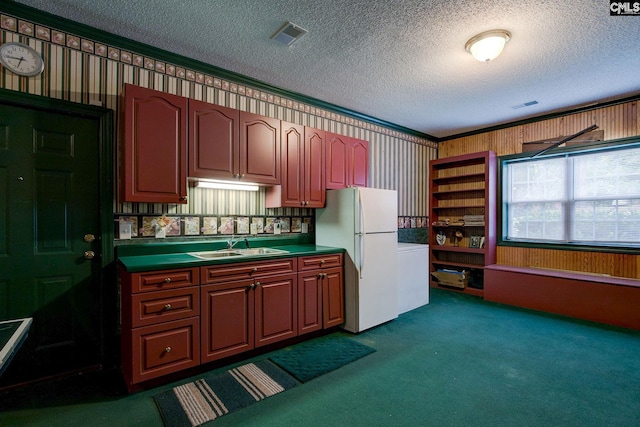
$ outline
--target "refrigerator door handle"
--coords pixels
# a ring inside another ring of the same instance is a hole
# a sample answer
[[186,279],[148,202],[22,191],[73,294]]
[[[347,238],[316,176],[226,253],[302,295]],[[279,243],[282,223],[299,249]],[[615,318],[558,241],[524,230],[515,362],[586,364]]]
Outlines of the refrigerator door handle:
[[362,204],[362,193],[358,190],[358,210],[359,228],[357,231],[359,235],[359,243],[360,247],[359,256],[359,273],[360,279],[363,279],[364,259],[364,236],[366,228],[365,227],[365,217],[364,210]]
[[364,261],[365,257],[364,256],[365,246],[364,241],[365,237],[364,233],[361,233],[359,237],[360,237],[360,253],[359,268],[359,272],[360,278],[362,281],[363,277],[364,265]]
[[358,209],[359,227],[360,228],[355,231],[364,234],[366,229],[365,224],[365,215],[362,202],[362,194],[358,189]]

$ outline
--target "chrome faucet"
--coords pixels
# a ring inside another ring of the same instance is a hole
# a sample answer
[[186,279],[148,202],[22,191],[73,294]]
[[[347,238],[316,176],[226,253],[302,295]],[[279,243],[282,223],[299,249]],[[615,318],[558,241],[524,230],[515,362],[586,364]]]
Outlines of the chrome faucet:
[[237,240],[233,240],[237,237],[233,234],[230,239],[227,242],[227,249],[230,250],[241,240],[244,240],[246,250],[250,248],[250,245],[247,238],[246,237],[242,238],[243,237],[238,236]]
[[240,241],[240,237],[239,239],[234,241],[235,237],[236,236],[232,234],[231,238],[227,241],[227,249],[230,250]]

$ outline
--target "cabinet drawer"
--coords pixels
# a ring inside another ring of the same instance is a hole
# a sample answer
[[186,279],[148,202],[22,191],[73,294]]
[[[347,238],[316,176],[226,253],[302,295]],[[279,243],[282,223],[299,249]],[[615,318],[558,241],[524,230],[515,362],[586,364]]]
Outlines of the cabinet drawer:
[[192,318],[139,328],[132,330],[132,382],[137,383],[191,367],[199,365],[200,361],[199,343],[200,339],[199,317]]
[[160,270],[151,272],[139,273],[132,273],[130,277],[131,283],[131,292],[134,293],[173,289],[195,285],[199,285],[199,271],[197,267],[182,269]]
[[257,278],[265,275],[278,274],[282,274],[296,272],[296,258],[285,258],[276,260],[253,262],[239,263],[201,267],[202,283],[210,284],[250,278]]
[[137,327],[144,326],[191,317],[199,315],[199,286],[180,289],[136,294],[132,295],[132,326]]
[[298,271],[302,271],[323,268],[330,268],[344,265],[343,264],[343,253],[334,253],[336,254],[315,255],[317,256],[298,257]]

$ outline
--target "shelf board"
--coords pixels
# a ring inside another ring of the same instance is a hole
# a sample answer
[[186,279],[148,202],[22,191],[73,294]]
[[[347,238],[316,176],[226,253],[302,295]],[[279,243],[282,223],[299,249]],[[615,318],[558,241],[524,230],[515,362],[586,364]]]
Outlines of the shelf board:
[[467,294],[475,296],[483,297],[484,293],[483,289],[479,289],[467,287],[463,289],[457,288],[456,287],[440,286],[436,281],[431,281],[430,287],[450,291]]
[[431,259],[431,264],[436,265],[442,266],[459,267],[465,269],[473,269],[482,270],[486,267],[483,265],[473,264],[456,262],[454,261],[445,261],[435,260]]
[[433,197],[452,195],[460,194],[462,195],[468,193],[483,193],[485,192],[485,188],[475,188],[471,189],[449,190],[442,191],[438,191],[434,192],[431,193]]
[[442,246],[438,245],[430,245],[430,249],[433,251],[448,252],[457,252],[466,253],[479,254],[483,255],[485,252],[485,248],[472,248],[468,247],[443,245]]
[[434,210],[458,209],[479,208],[485,208],[485,205],[473,204],[475,205],[466,205],[446,206],[435,206],[430,209]]
[[484,228],[485,226],[485,224],[468,225],[464,224],[465,225],[459,225],[452,224],[448,225],[432,225],[433,228],[463,228],[468,227],[466,228],[477,227]]
[[484,181],[485,173],[469,173],[471,174],[466,174],[450,176],[446,177],[437,177],[432,180],[435,183],[440,184],[452,182],[456,182],[469,180],[470,181],[476,179]]

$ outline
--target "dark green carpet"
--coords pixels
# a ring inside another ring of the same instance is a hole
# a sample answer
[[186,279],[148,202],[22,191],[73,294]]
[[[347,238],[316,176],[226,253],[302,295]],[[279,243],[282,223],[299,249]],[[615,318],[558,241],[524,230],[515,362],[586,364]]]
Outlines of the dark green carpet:
[[301,382],[306,382],[321,375],[334,370],[374,352],[374,349],[342,335],[333,334],[323,337],[314,339],[308,342],[300,343],[277,352],[270,359]]
[[[431,304],[404,314],[394,321],[359,334],[338,333],[377,350],[358,361],[212,422],[213,427],[238,426],[280,427],[355,426],[563,426],[571,427],[638,426],[640,418],[640,332],[616,328],[518,309],[447,291],[431,290]],[[84,383],[73,387],[64,382],[0,395],[0,426],[162,426],[162,421],[152,397],[178,384],[172,384],[128,396],[113,391],[116,373],[110,371],[101,378],[87,376]],[[258,357],[271,357],[275,352]]]

